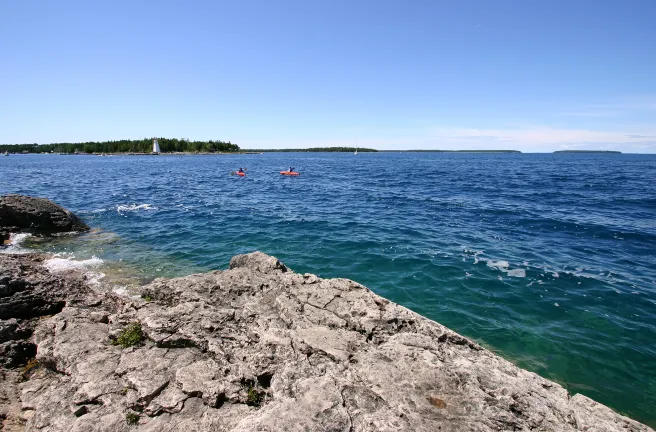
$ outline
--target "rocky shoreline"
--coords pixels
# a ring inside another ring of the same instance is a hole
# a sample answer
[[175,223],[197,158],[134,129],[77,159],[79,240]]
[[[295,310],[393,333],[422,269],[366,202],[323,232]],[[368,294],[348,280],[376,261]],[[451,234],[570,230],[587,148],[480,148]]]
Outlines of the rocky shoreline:
[[[274,257],[256,252],[232,258],[229,269],[173,279],[158,279],[142,288],[141,298],[133,299],[91,289],[81,273],[50,274],[39,255],[0,255],[0,418],[6,431],[345,431],[483,431],[516,430],[566,431],[649,431],[653,430],[581,395],[571,395],[561,386],[518,367],[443,326],[379,296],[358,283],[344,279],[323,279],[311,274],[296,274]],[[0,227],[3,221],[7,199],[0,197]],[[32,233],[41,229],[36,224],[23,223]]]

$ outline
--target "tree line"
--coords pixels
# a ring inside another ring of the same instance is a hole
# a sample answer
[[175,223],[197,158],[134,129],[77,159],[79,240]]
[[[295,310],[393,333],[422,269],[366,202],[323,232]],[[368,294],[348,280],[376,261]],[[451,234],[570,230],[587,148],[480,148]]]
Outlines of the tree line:
[[[0,145],[0,152],[19,153],[63,153],[67,154],[84,153],[151,153],[153,148],[153,140],[145,138],[140,140],[126,140],[95,142],[39,144],[10,144]],[[238,145],[219,140],[199,141],[191,141],[187,139],[167,138],[157,138],[162,153],[174,152],[237,152],[241,150]]]

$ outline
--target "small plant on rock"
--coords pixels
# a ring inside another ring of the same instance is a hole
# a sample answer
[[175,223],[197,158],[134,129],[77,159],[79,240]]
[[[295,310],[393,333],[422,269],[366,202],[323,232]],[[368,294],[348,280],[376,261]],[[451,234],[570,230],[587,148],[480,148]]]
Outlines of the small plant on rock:
[[143,294],[141,298],[147,302],[149,302],[153,300],[152,296],[151,296],[148,294]]
[[30,359],[27,363],[22,369],[21,373],[24,379],[28,379],[41,365],[36,358],[32,358],[34,359]]
[[248,389],[247,394],[247,405],[254,406],[260,406],[261,403],[263,398],[262,396],[254,387],[250,386]]
[[119,345],[125,348],[131,347],[141,343],[144,337],[140,323],[136,322],[129,325],[122,330],[117,337],[112,343],[115,345]]
[[138,414],[134,413],[131,412],[131,413],[126,414],[126,423],[129,425],[136,425],[138,422],[140,418],[140,417]]

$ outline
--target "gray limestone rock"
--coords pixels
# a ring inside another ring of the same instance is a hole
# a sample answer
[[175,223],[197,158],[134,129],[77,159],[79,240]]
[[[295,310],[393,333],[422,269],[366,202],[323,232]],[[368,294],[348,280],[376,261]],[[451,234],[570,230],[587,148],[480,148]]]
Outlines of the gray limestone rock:
[[45,198],[41,198],[19,195],[0,196],[0,233],[25,231],[41,234],[48,234],[73,231],[88,231],[89,227],[71,212]]
[[[380,297],[363,286],[347,279],[326,279],[293,273],[275,258],[258,252],[233,258],[229,269],[175,279],[158,279],[142,289],[146,300],[125,299],[120,301],[110,295],[72,290],[73,300],[59,294],[65,304],[51,316],[39,319],[30,329],[28,340],[36,346],[37,367],[21,382],[12,383],[21,411],[16,419],[16,401],[5,406],[5,422],[11,420],[27,431],[372,431],[651,431],[649,427],[620,415],[582,395],[570,396],[563,387],[518,367],[443,326]],[[20,323],[11,316],[1,323],[0,334],[8,341],[20,340]],[[140,329],[130,343],[116,344],[130,340],[124,330],[136,328]],[[52,277],[42,268],[44,281]],[[11,288],[11,297],[23,291]],[[62,289],[77,285],[69,282]]]

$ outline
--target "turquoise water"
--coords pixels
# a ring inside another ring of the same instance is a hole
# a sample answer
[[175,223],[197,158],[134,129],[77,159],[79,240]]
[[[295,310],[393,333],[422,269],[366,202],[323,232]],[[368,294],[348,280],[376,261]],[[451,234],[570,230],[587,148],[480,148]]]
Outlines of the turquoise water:
[[[649,425],[656,425],[656,166],[655,155],[616,155],[365,153],[358,154],[277,153],[257,155],[211,156],[80,156],[36,155],[0,157],[0,192],[45,196],[77,212],[89,225],[100,230],[77,239],[63,238],[48,244],[32,243],[33,247],[67,253],[79,261],[95,256],[104,260],[101,270],[114,277],[122,271],[141,281],[226,267],[232,255],[258,250],[275,255],[296,271],[354,279],[384,296],[468,336],[526,368],[563,384],[572,392],[581,392]],[[278,172],[292,165],[303,174],[297,178],[281,177]],[[249,168],[245,179],[228,174],[241,166]]]

